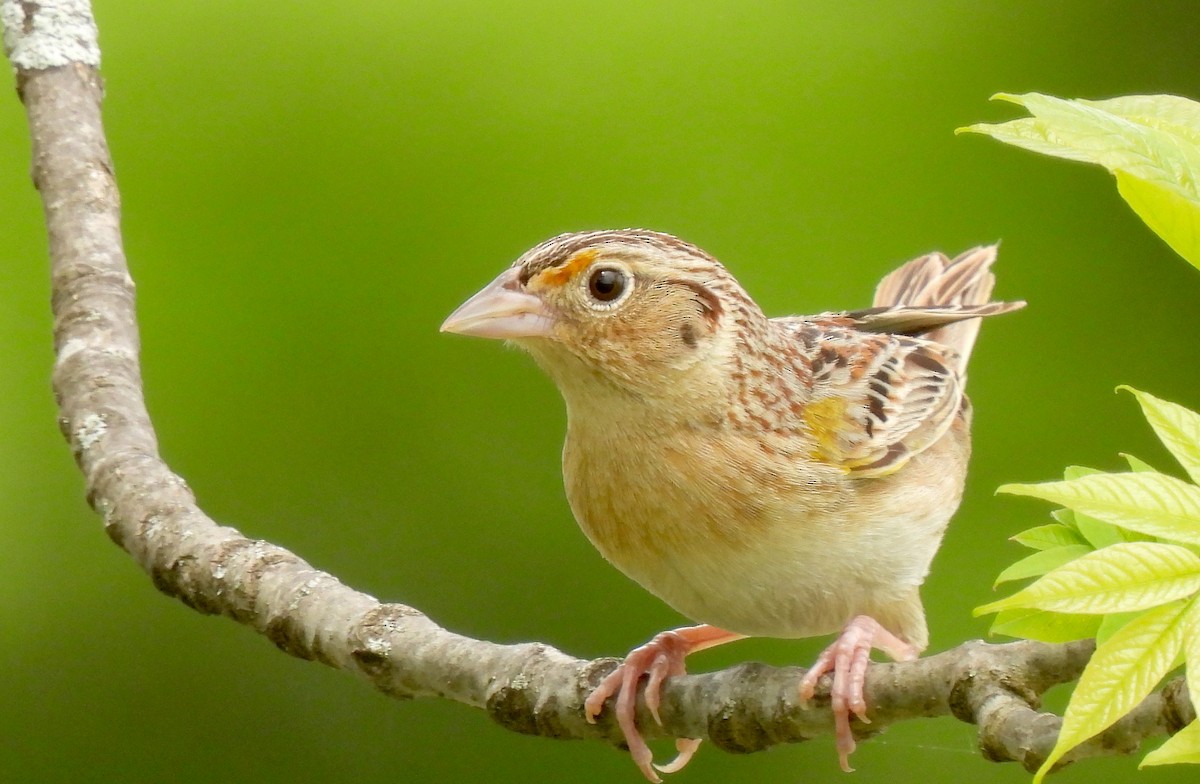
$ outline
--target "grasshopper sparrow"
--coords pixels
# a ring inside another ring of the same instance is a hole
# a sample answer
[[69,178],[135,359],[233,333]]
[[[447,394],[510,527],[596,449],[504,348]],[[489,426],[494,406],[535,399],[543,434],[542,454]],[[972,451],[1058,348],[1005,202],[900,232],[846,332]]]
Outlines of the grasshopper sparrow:
[[687,654],[746,636],[794,638],[840,633],[800,682],[801,696],[810,698],[821,675],[832,671],[831,702],[841,767],[855,747],[849,714],[867,720],[863,688],[870,650],[877,647],[897,660],[914,660],[929,640],[919,591],[949,519],[960,501],[969,453],[970,405],[964,393],[967,363],[982,317],[1013,311],[1024,304],[992,302],[994,246],[973,249],[952,260],[937,252],[909,262],[882,279],[871,309],[769,319],[722,265],[704,251],[673,236],[640,229],[563,234],[530,250],[445,320],[443,331],[512,341],[529,352],[559,387],[569,413],[563,467],[567,499],[584,533],[610,563],[699,625],[663,632],[632,652],[585,702],[589,721],[616,695],[615,714],[636,763],[651,781],[686,764],[700,741],[679,738],[676,761],[657,767],[634,722],[638,683],[646,675],[645,701],[656,720],[663,678],[683,673]]

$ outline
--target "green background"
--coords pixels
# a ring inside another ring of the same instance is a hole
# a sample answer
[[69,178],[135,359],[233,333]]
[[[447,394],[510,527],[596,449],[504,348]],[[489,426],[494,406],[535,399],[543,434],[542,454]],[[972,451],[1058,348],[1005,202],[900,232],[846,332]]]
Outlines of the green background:
[[[987,323],[971,369],[977,445],[968,491],[925,589],[935,651],[987,632],[970,609],[994,596],[990,579],[1020,552],[1006,537],[1045,518],[1044,504],[992,494],[999,483],[1056,477],[1069,462],[1116,469],[1120,450],[1169,467],[1121,382],[1200,407],[1200,276],[1164,247],[1121,202],[1107,173],[951,133],[956,126],[1015,115],[988,95],[1036,90],[1067,97],[1169,92],[1200,96],[1200,19],[1195,2],[607,2],[101,2],[97,6],[107,83],[106,122],[124,198],[126,247],[138,286],[146,388],[164,454],[215,519],[282,545],[375,597],[414,604],[450,629],[499,641],[543,640],[578,656],[616,655],[682,619],[602,561],[575,528],[562,495],[558,462],[565,415],[556,391],[526,357],[493,343],[437,334],[442,318],[531,244],[563,230],[639,225],[674,232],[721,257],[771,315],[868,305],[874,281],[899,262],[933,248],[951,252],[1002,238],[998,296],[1029,300],[1026,311]],[[51,360],[45,247],[21,107],[11,93],[0,105],[0,567],[0,782],[641,781],[623,753],[597,743],[563,743],[518,736],[455,703],[386,700],[350,676],[286,657],[254,633],[167,600],[105,536],[57,430],[48,379]],[[1020,768],[981,761],[969,726],[947,719],[905,724],[860,747],[853,782],[1025,781]],[[707,748],[677,781],[843,781],[829,738],[740,758]],[[807,665],[824,641],[754,641],[694,657],[696,671],[747,659]],[[1081,764],[1060,779],[1134,778],[1134,758]],[[1143,781],[1184,781],[1194,769],[1140,773]]]

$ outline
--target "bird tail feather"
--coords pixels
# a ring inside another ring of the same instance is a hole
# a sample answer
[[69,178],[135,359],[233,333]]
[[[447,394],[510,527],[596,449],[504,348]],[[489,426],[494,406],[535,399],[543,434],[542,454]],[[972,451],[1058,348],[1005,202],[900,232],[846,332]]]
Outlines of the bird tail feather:
[[[876,290],[874,301],[876,307],[901,308],[933,308],[957,306],[964,307],[988,305],[995,283],[995,277],[990,268],[996,258],[998,245],[975,247],[951,259],[938,251],[910,261],[883,278]],[[943,325],[924,333],[921,337],[952,348],[959,355],[959,370],[964,372],[978,334],[982,318],[971,318]],[[1009,303],[992,303],[999,307],[981,312],[979,316],[999,314],[1023,307],[1023,302]]]

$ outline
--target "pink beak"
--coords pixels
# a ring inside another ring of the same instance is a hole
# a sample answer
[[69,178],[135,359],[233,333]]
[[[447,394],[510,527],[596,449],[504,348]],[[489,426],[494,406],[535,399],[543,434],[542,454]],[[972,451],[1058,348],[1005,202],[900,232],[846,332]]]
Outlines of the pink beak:
[[523,290],[519,277],[519,268],[510,268],[456,309],[441,326],[440,331],[496,339],[506,339],[536,337],[549,337],[554,323],[553,317],[540,298]]

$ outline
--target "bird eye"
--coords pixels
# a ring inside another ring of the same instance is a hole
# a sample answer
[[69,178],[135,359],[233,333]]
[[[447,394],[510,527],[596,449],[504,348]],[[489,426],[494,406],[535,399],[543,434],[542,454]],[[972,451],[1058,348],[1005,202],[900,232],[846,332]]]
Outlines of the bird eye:
[[588,291],[595,300],[605,303],[612,302],[620,297],[626,289],[628,281],[626,274],[621,270],[610,268],[601,268],[592,272],[588,281]]

